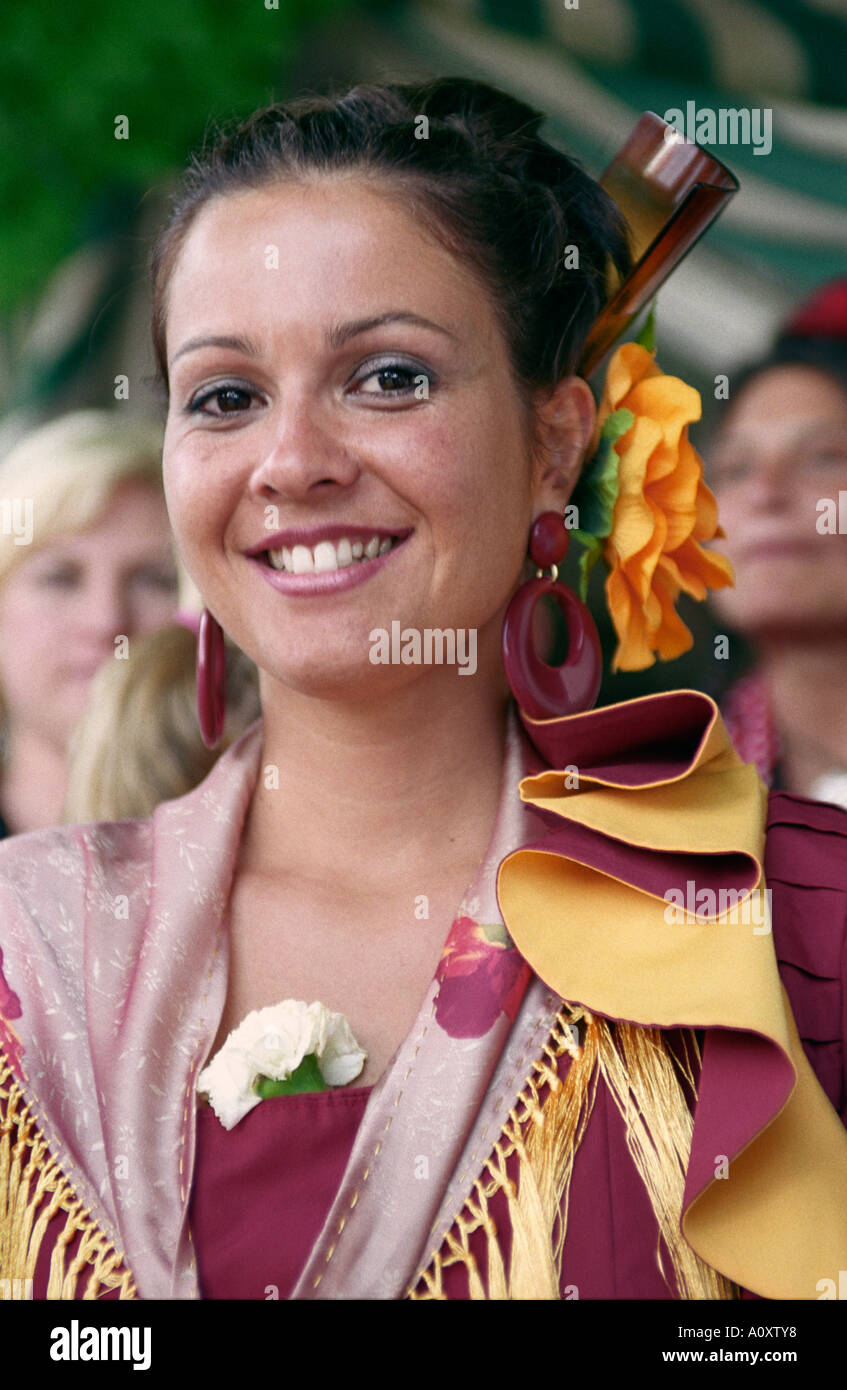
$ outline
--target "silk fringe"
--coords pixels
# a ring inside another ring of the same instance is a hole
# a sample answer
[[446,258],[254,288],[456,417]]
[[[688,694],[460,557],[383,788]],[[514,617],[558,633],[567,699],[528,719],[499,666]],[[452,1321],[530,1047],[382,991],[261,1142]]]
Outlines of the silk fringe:
[[[82,1299],[95,1299],[108,1290],[119,1289],[121,1299],[137,1298],[137,1291],[123,1256],[97,1225],[49,1150],[42,1131],[38,1127],[6,1057],[0,1050],[0,1297],[28,1298],[41,1246],[51,1222],[66,1217],[52,1250],[46,1299],[69,1300],[76,1298],[79,1277],[89,1272]],[[82,1237],[74,1259],[67,1260],[68,1247],[78,1233]]]
[[[683,1299],[730,1299],[738,1297],[737,1288],[697,1256],[681,1234],[680,1217],[693,1122],[678,1073],[695,1090],[690,1058],[672,1058],[661,1030],[605,1022],[580,1009],[562,1006],[553,1029],[463,1207],[409,1297],[444,1299],[443,1271],[454,1264],[464,1265],[470,1299],[559,1300],[572,1165],[594,1105],[598,1081],[602,1076],[625,1122],[628,1148],[650,1198],[658,1224],[657,1265],[670,1287],[661,1247],[666,1247],[678,1296]],[[52,1251],[46,1299],[74,1299],[80,1274],[90,1270],[83,1299],[95,1299],[104,1291],[119,1288],[121,1300],[138,1297],[123,1255],[98,1227],[51,1153],[6,1057],[0,1051],[0,1296],[25,1297],[49,1223],[62,1212],[66,1220]],[[498,1191],[506,1195],[513,1241],[507,1271],[489,1204]],[[486,1238],[485,1280],[470,1246],[470,1237],[481,1228]],[[573,1059],[563,1081],[558,1075],[558,1061],[566,1051]],[[69,1264],[66,1249],[77,1234],[82,1235],[77,1255]],[[517,1183],[508,1176],[507,1162],[514,1154],[519,1162]],[[581,1046],[575,1039],[580,1021],[585,1034]],[[699,1061],[696,1040],[690,1033],[688,1042]]]
[[[443,1271],[457,1264],[464,1266],[470,1299],[559,1300],[573,1161],[594,1106],[599,1079],[606,1083],[625,1122],[628,1148],[649,1196],[658,1224],[656,1261],[664,1280],[680,1299],[730,1299],[738,1297],[737,1288],[697,1256],[682,1236],[680,1220],[693,1121],[679,1075],[697,1093],[688,1046],[699,1061],[696,1037],[687,1033],[685,1058],[672,1058],[661,1030],[605,1022],[578,1007],[562,1006],[541,1058],[537,1060],[465,1204],[408,1296],[413,1299],[445,1299]],[[507,1271],[489,1202],[500,1191],[506,1195],[513,1243]],[[487,1248],[486,1280],[471,1249],[471,1237],[482,1228]],[[558,1075],[557,1062],[566,1051],[573,1059],[563,1081]],[[519,1164],[517,1183],[508,1176],[507,1162],[515,1154]],[[671,1262],[673,1284],[669,1279],[662,1255],[663,1245]],[[580,1022],[585,1035],[582,1044],[573,1042]]]

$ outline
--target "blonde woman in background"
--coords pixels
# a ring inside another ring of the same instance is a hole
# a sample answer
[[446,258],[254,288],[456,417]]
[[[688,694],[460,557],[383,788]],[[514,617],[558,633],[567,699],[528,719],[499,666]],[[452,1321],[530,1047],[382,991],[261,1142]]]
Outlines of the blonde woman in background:
[[0,723],[3,762],[0,766],[0,836],[42,828],[60,822],[65,797],[67,748],[71,732],[86,708],[93,677],[106,660],[128,650],[126,643],[172,620],[178,605],[178,576],[161,482],[161,431],[153,425],[126,420],[109,411],[87,410],[68,414],[36,429],[15,445],[0,466]]
[[160,802],[181,796],[200,784],[222,752],[261,714],[255,664],[231,643],[227,655],[227,717],[220,745],[212,751],[203,743],[196,716],[196,637],[187,618],[144,636],[132,644],[128,659],[104,664],[93,681],[87,712],[75,732],[71,748],[65,818],[69,823],[149,817]]

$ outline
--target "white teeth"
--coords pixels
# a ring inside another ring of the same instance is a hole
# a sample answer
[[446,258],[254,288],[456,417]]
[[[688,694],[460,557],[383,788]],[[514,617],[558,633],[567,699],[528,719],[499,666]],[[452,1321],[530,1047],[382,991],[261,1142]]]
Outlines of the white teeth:
[[351,541],[345,537],[334,543],[328,540],[319,542],[312,548],[299,544],[290,549],[286,547],[267,551],[269,563],[275,570],[296,574],[331,572],[365,559],[373,559],[390,551],[396,542],[388,536],[381,540],[374,535],[366,544],[359,540]]
[[310,549],[302,545],[294,545],[292,552],[292,569],[295,574],[314,572],[315,567],[313,554]]
[[335,571],[338,567],[336,556],[336,549],[333,543],[327,541],[316,544],[314,551],[314,572],[324,572]]

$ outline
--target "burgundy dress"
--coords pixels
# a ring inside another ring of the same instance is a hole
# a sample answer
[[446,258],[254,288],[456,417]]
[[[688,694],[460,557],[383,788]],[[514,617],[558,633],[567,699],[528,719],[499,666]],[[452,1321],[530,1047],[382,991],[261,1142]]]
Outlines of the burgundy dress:
[[[361,1087],[265,1101],[227,1132],[209,1107],[200,1109],[190,1217],[203,1297],[223,1299],[287,1298],[328,1215],[371,1090]],[[847,819],[839,809],[783,793],[770,793],[765,870],[772,897],[774,948],[805,1052],[829,1100],[847,1125],[847,1085],[843,1039],[847,1030]],[[660,1275],[655,1256],[659,1234],[649,1198],[628,1151],[622,1116],[602,1083],[574,1164],[561,1284],[562,1298],[577,1288],[580,1299],[667,1299],[677,1296]],[[466,1280],[456,1267],[444,1271],[447,1295],[465,1296]],[[492,1213],[499,1230],[508,1231],[505,1198],[499,1193]],[[559,1062],[562,1075],[571,1062],[566,1055]],[[484,1260],[484,1242],[479,1232],[479,1258]]]

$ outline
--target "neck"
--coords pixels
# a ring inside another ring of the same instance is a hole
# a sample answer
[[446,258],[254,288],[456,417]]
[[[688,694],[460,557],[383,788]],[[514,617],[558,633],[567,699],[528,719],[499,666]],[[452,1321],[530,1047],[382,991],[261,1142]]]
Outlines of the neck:
[[764,675],[777,729],[783,749],[783,761],[789,787],[805,795],[816,777],[835,767],[847,768],[847,706],[844,699],[844,673],[847,668],[847,633],[824,633],[791,634],[790,640],[770,637],[759,644],[760,668]]
[[10,730],[7,756],[0,783],[0,808],[10,832],[21,833],[62,823],[67,772],[65,751],[35,732],[24,728]]
[[264,739],[261,773],[243,837],[242,866],[266,869],[284,862],[286,872],[325,881],[328,872],[334,877],[388,891],[405,878],[424,875],[419,892],[427,892],[427,866],[465,863],[484,854],[499,799],[508,691],[502,669],[487,662],[472,676],[461,676],[455,667],[416,668],[416,680],[384,697],[348,703],[304,697],[265,678],[263,682]]

